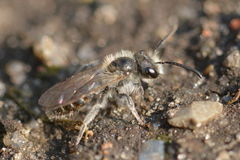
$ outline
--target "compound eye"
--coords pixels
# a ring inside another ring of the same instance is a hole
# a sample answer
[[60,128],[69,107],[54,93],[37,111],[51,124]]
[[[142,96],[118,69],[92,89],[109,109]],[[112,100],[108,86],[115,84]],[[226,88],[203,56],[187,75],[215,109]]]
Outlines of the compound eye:
[[150,76],[152,78],[157,78],[158,76],[158,72],[153,68],[147,67],[146,70],[146,74]]
[[117,69],[117,63],[115,61],[111,62],[111,63],[108,67],[108,68],[110,72],[115,72]]

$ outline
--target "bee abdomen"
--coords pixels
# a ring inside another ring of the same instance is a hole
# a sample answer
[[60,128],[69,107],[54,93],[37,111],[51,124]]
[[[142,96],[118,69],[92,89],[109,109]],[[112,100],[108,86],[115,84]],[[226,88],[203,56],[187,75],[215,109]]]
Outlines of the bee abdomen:
[[64,120],[62,121],[71,120],[76,119],[73,117],[76,117],[79,113],[80,112],[84,111],[86,107],[84,107],[84,103],[81,102],[83,101],[79,101],[79,102],[72,103],[68,105],[64,106],[62,106],[54,110],[46,112],[46,114],[50,120],[55,121]]

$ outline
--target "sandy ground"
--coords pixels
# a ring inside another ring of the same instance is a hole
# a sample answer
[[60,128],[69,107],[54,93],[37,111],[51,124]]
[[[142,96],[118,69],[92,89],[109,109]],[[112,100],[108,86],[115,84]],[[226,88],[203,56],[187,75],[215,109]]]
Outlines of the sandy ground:
[[[0,0],[0,125],[0,159],[80,159],[84,160],[99,159],[107,160],[116,159],[130,160],[138,159],[144,148],[143,144],[150,140],[161,141],[164,154],[163,159],[211,160],[215,159],[222,160],[239,159],[240,155],[240,106],[238,94],[240,83],[240,2],[236,0],[207,0],[203,1],[185,0],[138,0],[134,1],[120,0],[116,1],[104,0],[72,0],[68,1],[60,0],[26,0],[22,1],[16,0]],[[178,23],[178,30],[165,45],[161,52],[162,59],[182,63],[197,69],[204,74],[205,80],[199,87],[192,87],[199,80],[194,74],[178,68],[166,66],[166,74],[162,76],[152,85],[145,89],[145,105],[138,108],[139,113],[144,117],[150,126],[149,130],[141,127],[126,108],[118,108],[113,105],[100,113],[89,127],[91,136],[84,142],[82,141],[77,149],[73,151],[69,146],[70,139],[77,135],[77,131],[47,120],[42,107],[37,104],[38,99],[43,92],[54,84],[65,79],[77,71],[82,65],[122,49],[128,49],[134,52],[143,49],[153,49],[161,38],[171,31],[172,25]],[[167,122],[171,114],[195,101],[206,100],[217,101],[223,104],[223,112],[199,127],[194,129],[174,127]]]

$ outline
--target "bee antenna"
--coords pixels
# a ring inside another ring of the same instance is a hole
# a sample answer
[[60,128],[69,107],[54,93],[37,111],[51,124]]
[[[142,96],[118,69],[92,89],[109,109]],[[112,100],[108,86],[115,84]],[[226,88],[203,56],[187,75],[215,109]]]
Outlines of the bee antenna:
[[158,64],[165,64],[174,65],[182,68],[186,70],[190,71],[194,73],[201,79],[203,78],[203,75],[197,70],[190,67],[176,62],[167,61],[165,62],[155,62]]
[[155,50],[154,48],[154,53],[156,53],[156,54],[160,52],[160,51],[163,47],[163,46],[168,39],[175,33],[178,27],[178,25],[176,24],[174,24],[171,30],[164,38],[160,40],[156,46]]

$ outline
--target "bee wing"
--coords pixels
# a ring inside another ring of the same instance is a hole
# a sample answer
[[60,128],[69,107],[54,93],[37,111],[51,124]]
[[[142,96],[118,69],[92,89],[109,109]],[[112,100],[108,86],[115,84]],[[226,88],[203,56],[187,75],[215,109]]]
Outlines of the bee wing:
[[127,76],[122,75],[112,74],[107,73],[102,70],[100,65],[83,72],[80,72],[76,74],[62,82],[58,83],[49,89],[45,92],[43,94],[38,101],[39,105],[43,106],[45,110],[50,110],[73,103],[78,100],[82,97],[88,94],[92,93],[96,93],[100,91],[109,85],[116,83],[121,80],[125,78]]

